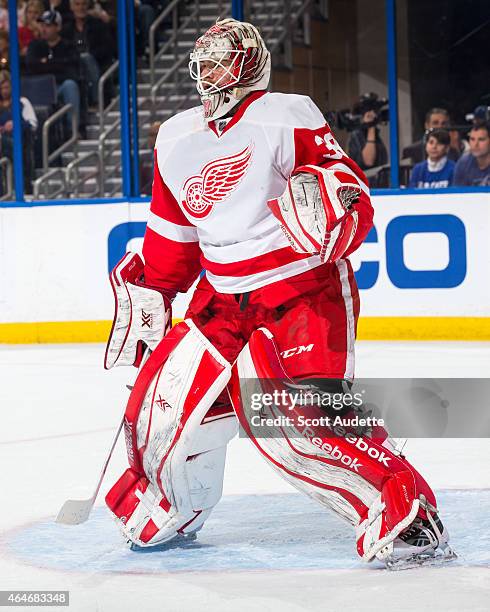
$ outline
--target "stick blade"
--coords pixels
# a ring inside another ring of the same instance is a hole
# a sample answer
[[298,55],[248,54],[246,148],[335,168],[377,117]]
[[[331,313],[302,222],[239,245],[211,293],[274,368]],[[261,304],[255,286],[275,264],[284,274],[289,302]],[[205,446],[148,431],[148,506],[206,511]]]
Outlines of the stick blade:
[[64,503],[59,512],[55,522],[68,525],[77,525],[86,522],[89,516],[95,501],[93,498],[85,500],[68,500]]

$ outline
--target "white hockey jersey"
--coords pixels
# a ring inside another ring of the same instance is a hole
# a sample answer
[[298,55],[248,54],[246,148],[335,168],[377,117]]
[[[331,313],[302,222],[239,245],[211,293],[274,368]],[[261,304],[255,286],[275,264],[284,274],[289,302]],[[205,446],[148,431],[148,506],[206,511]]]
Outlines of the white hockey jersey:
[[176,115],[161,126],[155,146],[155,171],[151,207],[143,249],[146,283],[176,291],[186,291],[203,268],[212,287],[222,293],[244,293],[295,276],[321,265],[318,255],[297,254],[292,250],[277,221],[267,206],[267,200],[282,195],[289,175],[300,165],[310,164],[341,169],[347,165],[358,177],[363,193],[355,207],[360,212],[357,233],[349,248],[350,253],[359,246],[371,226],[372,214],[367,183],[363,172],[346,155],[333,136],[320,111],[307,96],[259,91],[248,97],[222,131],[218,131],[214,122],[206,123],[200,106]]

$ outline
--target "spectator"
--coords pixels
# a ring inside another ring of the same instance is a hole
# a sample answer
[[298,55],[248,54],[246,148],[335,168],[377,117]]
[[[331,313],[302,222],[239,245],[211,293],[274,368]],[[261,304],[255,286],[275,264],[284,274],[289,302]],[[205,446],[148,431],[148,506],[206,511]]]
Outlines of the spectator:
[[63,36],[74,44],[79,54],[88,87],[89,105],[95,105],[98,101],[98,83],[100,76],[110,65],[114,56],[114,47],[111,29],[101,19],[89,15],[89,0],[70,0],[70,5],[73,16],[64,27]]
[[[7,71],[0,71],[0,124],[2,132],[11,132],[13,128],[11,112],[12,102],[12,91],[10,73]],[[21,111],[21,117],[23,122],[30,128],[32,132],[36,132],[38,123],[36,114],[30,101],[25,97],[20,97]]]
[[41,37],[41,32],[42,28],[39,19],[42,15],[44,11],[44,5],[42,0],[30,0],[26,6],[24,16],[23,25],[18,28],[18,32],[20,53],[23,57],[26,55],[28,46],[32,40]]
[[385,165],[388,160],[387,150],[379,134],[378,119],[379,100],[377,94],[367,94],[361,97],[360,102],[355,105],[354,110],[362,115],[360,127],[352,132],[349,142],[349,155],[364,171],[374,167]]
[[[24,188],[27,193],[31,193],[34,170],[33,145],[35,132],[36,132],[38,123],[36,115],[32,105],[28,99],[24,97],[20,97],[21,113],[21,126],[23,143],[24,171]],[[13,139],[12,92],[10,74],[6,71],[0,71],[0,119],[1,151],[0,156],[6,156],[10,159],[13,159]]]
[[[9,32],[8,4],[8,0],[0,0],[0,31]],[[17,0],[17,14],[18,28],[23,24],[24,18],[25,4],[24,0]]]
[[59,12],[62,18],[63,22],[65,22],[71,17],[70,2],[69,0],[44,0],[44,10],[55,10]]
[[[439,129],[450,129],[450,117],[448,112],[445,108],[433,107],[426,114],[424,127],[426,136],[430,130]],[[425,138],[424,138],[404,148],[402,152],[402,159],[411,159],[413,164],[417,164],[421,162],[425,159]],[[459,158],[464,150],[464,143],[461,141],[458,130],[450,130],[450,136],[451,140],[448,155],[449,159],[455,161]]]
[[9,34],[5,31],[0,31],[0,70],[8,69],[9,61]]
[[137,36],[136,38],[138,55],[149,55],[149,36],[150,28],[156,16],[156,7],[154,4],[153,0],[134,0],[135,22],[136,22]]
[[94,2],[88,13],[90,16],[98,18],[106,24],[114,24],[116,19],[117,11],[117,2],[109,0],[99,0]]
[[[65,104],[72,104],[76,116],[80,121],[80,89],[78,81],[80,72],[78,55],[73,44],[62,39],[60,35],[62,20],[61,15],[56,11],[45,11],[40,18],[42,29],[41,39],[33,40],[29,45],[26,57],[26,63],[30,72],[34,74],[54,74],[57,85],[57,94],[59,101]],[[71,113],[68,118],[71,127]]]
[[9,32],[8,6],[8,0],[0,0],[0,31]]
[[409,187],[414,188],[444,188],[452,185],[455,162],[448,159],[448,154],[450,146],[450,136],[448,130],[438,129],[431,131],[427,138],[425,148],[427,159],[414,167],[410,178]]
[[454,175],[454,184],[461,186],[490,186],[490,127],[487,122],[486,124],[474,126],[469,133],[469,142],[470,152],[459,159],[456,165]]

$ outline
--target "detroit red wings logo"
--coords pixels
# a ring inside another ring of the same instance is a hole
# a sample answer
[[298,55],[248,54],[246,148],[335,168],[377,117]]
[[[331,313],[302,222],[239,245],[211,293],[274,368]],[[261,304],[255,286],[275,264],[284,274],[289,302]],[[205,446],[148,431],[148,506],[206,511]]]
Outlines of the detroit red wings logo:
[[211,161],[203,167],[201,174],[193,176],[186,180],[181,190],[180,199],[184,210],[195,218],[202,219],[209,215],[214,205],[226,199],[236,188],[244,176],[250,165],[253,147],[250,145],[237,154]]

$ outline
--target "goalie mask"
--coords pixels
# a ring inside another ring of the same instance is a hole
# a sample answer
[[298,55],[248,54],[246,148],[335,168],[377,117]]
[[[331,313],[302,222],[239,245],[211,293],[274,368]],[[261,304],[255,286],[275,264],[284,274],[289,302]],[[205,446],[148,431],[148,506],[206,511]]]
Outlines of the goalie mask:
[[222,117],[252,91],[266,89],[269,82],[271,65],[269,52],[257,29],[251,24],[231,19],[220,20],[196,41],[194,50],[190,56],[189,69],[191,78],[195,80],[203,106],[205,119],[212,120]]

